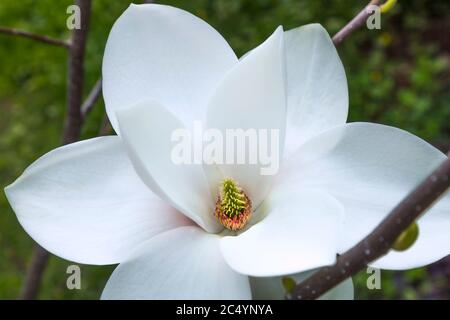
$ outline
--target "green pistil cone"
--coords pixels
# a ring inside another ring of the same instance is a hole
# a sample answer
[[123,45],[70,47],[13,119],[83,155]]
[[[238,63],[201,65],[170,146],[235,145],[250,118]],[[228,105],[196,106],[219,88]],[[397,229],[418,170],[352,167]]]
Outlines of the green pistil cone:
[[231,218],[231,217],[236,216],[242,213],[246,206],[246,202],[244,193],[241,188],[237,185],[235,181],[231,179],[225,179],[222,184],[221,197],[221,206],[223,211],[227,216]]

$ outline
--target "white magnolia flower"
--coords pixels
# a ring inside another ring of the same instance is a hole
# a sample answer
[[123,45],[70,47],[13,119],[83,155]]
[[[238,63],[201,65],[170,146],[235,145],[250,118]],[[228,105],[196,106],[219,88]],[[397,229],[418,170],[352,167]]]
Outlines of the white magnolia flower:
[[[31,165],[5,192],[21,224],[33,239],[55,255],[80,263],[91,264],[119,264],[106,285],[102,298],[111,298],[282,298],[284,294],[280,279],[281,275],[293,275],[299,281],[308,275],[303,272],[334,263],[337,254],[344,252],[369,233],[412,188],[446,157],[426,142],[404,131],[387,126],[365,123],[346,123],[348,108],[348,93],[344,68],[326,31],[320,25],[310,25],[284,32],[280,26],[266,41],[239,60],[225,40],[208,24],[185,11],[162,5],[132,5],[116,22],[109,36],[103,62],[103,84],[107,113],[118,136],[101,137],[64,146],[48,153]],[[283,157],[279,174],[275,176],[261,176],[258,165],[221,166],[222,171],[240,184],[256,209],[246,227],[235,235],[227,235],[214,216],[214,205],[220,182],[197,165],[175,165],[170,158],[172,130],[188,126],[196,119],[202,119],[208,128],[278,128],[286,142],[279,150]],[[418,267],[435,261],[450,253],[450,199],[448,195],[419,220],[420,238],[407,252],[391,252],[372,265],[380,268],[403,269]],[[328,298],[353,298],[353,286],[350,279],[328,293]]]

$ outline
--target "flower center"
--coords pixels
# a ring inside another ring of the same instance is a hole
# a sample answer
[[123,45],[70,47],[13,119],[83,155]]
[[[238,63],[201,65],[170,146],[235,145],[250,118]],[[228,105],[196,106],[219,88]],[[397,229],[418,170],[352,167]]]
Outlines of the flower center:
[[250,200],[244,192],[233,179],[227,178],[221,183],[220,190],[216,204],[215,211],[215,216],[224,227],[230,230],[234,231],[242,229],[250,219],[252,214],[252,205]]

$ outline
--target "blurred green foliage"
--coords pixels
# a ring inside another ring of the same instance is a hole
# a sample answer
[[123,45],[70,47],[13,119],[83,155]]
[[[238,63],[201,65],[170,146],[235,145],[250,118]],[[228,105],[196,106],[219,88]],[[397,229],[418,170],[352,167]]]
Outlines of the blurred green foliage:
[[[448,147],[450,128],[449,84],[450,80],[450,4],[447,0],[430,1],[399,1],[394,9],[382,17],[382,30],[358,30],[337,47],[347,73],[350,96],[350,120],[378,122],[403,128],[442,148]],[[60,144],[65,110],[67,67],[66,53],[64,49],[35,42],[31,40],[0,34],[0,180],[3,187],[12,182],[32,161]],[[356,0],[308,0],[175,0],[161,2],[185,9],[203,18],[221,32],[240,56],[264,40],[279,25],[283,25],[285,30],[309,23],[319,22],[333,35],[362,8],[365,2]],[[356,297],[360,299],[373,298],[377,299],[396,298],[412,299],[421,298],[449,298],[448,286],[449,274],[442,273],[438,264],[431,268],[423,268],[404,272],[382,271],[382,290],[367,290],[366,284],[367,275],[365,271],[355,277]],[[18,296],[34,243],[20,226],[3,193],[0,193],[0,299],[13,299]],[[0,25],[18,28],[66,40],[70,35],[66,27],[66,7],[72,3],[67,0],[25,0],[19,1],[5,0],[0,2]],[[66,290],[66,267],[71,263],[53,256],[46,271],[39,297],[43,299],[97,299],[113,267],[82,266],[82,290]],[[102,55],[109,31],[115,20],[128,6],[128,1],[94,0],[85,64],[86,68],[86,94],[101,74]],[[103,102],[99,101],[83,129],[83,139],[97,135],[104,112]]]

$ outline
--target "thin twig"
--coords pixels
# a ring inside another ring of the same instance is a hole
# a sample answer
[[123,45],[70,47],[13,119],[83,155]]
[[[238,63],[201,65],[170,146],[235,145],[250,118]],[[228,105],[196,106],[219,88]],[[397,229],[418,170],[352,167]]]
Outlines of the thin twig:
[[34,40],[48,44],[62,47],[66,48],[70,48],[70,43],[67,41],[56,39],[46,36],[32,33],[22,30],[12,28],[4,27],[0,27],[0,33],[6,34],[9,35],[18,36]]
[[72,37],[72,45],[69,51],[68,90],[67,112],[63,142],[65,144],[77,141],[79,139],[83,118],[81,113],[82,95],[84,80],[84,61],[85,49],[90,18],[91,0],[75,0],[77,6],[79,6],[81,14],[81,24],[80,29],[74,29]]
[[92,109],[96,102],[100,96],[102,91],[102,84],[101,77],[95,84],[88,96],[84,102],[81,107],[81,112],[83,117],[87,117],[86,116]]
[[377,5],[382,1],[380,0],[373,0],[362,10],[346,25],[337,33],[333,36],[332,40],[335,45],[337,45],[340,43],[350,34],[356,29],[362,26],[366,21],[369,16],[374,13],[370,10],[370,6]]
[[[76,0],[75,4],[79,6],[81,14],[81,24],[80,29],[74,29],[72,36],[72,44],[69,49],[68,101],[65,127],[63,137],[63,145],[77,141],[80,136],[82,122],[83,120],[81,112],[82,92],[84,76],[84,68],[83,66],[86,42],[89,25],[91,9],[91,0]],[[27,272],[26,280],[22,292],[21,299],[35,299],[37,294],[44,270],[49,258],[49,253],[44,249],[38,245],[36,245],[32,262]]]
[[105,112],[98,134],[98,136],[103,136],[110,135],[113,129],[108,117],[106,113]]
[[335,265],[323,268],[316,272],[312,276],[296,286],[292,292],[286,297],[289,299],[314,299],[319,297],[326,292],[337,285],[345,279],[357,273],[373,261],[388,253],[394,242],[402,232],[426,211],[450,186],[450,158],[448,158],[420,184],[420,185],[398,204],[384,220],[366,237],[353,247],[338,257]]
[[37,295],[41,278],[48,261],[49,255],[47,251],[37,244],[36,244],[33,255],[32,261],[30,266],[27,271],[27,276],[20,295],[21,299],[27,300],[34,299]]

